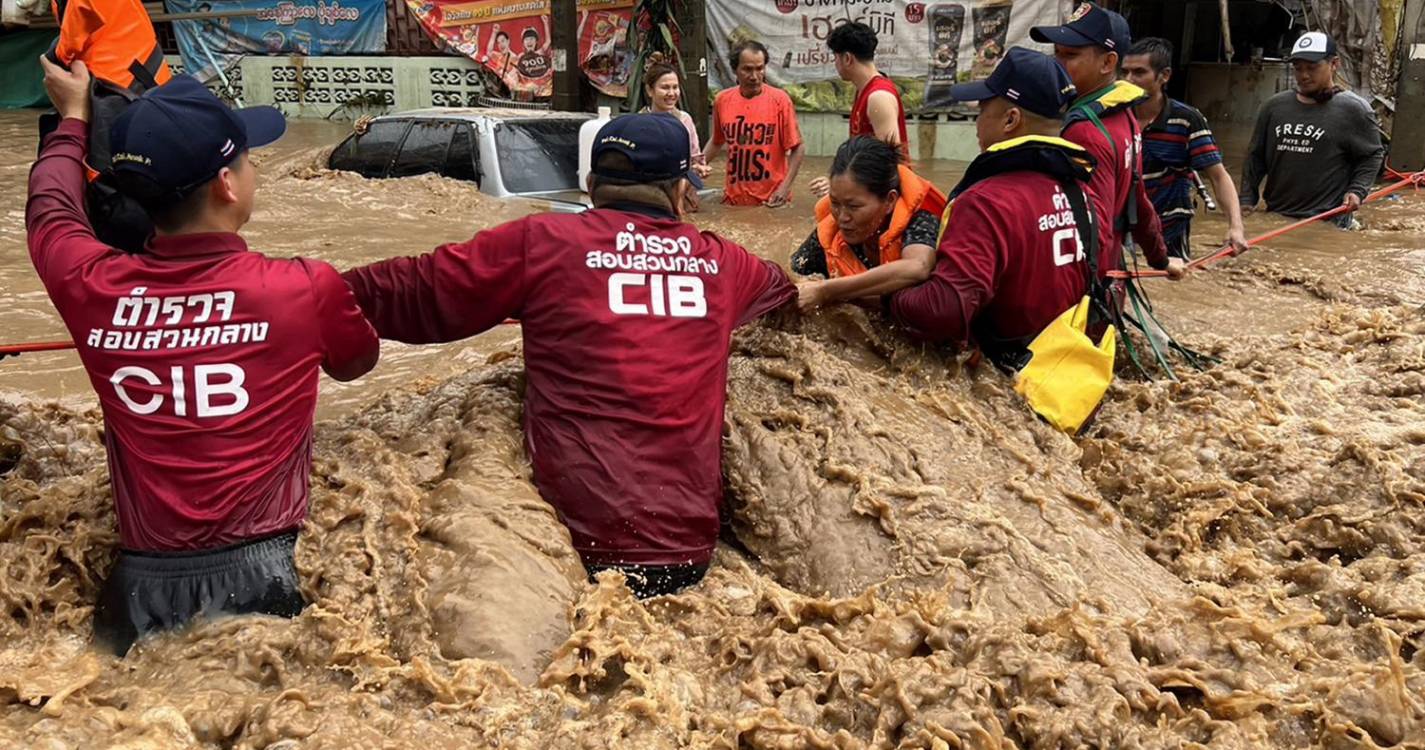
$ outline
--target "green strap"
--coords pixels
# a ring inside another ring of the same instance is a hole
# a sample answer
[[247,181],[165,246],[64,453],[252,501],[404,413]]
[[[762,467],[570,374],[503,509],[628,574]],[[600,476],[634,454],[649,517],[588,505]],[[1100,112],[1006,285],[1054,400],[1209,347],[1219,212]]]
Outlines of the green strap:
[[1151,321],[1161,331],[1166,335],[1166,330],[1154,319],[1149,315],[1145,315],[1140,302],[1140,295],[1136,284],[1130,282],[1127,286],[1128,294],[1138,318],[1136,322],[1148,342],[1156,360],[1167,374],[1169,379],[1175,382],[1179,381],[1171,365],[1160,348],[1153,334],[1148,327],[1147,322]]
[[1101,132],[1112,148],[1116,158],[1118,154],[1116,144],[1106,127],[1095,112],[1084,105],[1080,105],[1084,114],[1097,128]]

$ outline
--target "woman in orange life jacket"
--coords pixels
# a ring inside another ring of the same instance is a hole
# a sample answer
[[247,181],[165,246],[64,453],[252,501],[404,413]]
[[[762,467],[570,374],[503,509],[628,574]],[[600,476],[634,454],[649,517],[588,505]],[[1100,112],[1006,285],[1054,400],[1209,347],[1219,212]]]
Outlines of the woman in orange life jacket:
[[898,148],[870,136],[857,136],[840,145],[830,169],[830,193],[816,204],[817,227],[791,257],[791,270],[804,276],[820,275],[826,278],[799,283],[799,307],[804,310],[839,301],[881,296],[916,284],[928,278],[934,266],[941,216],[947,203],[943,193],[901,163]]

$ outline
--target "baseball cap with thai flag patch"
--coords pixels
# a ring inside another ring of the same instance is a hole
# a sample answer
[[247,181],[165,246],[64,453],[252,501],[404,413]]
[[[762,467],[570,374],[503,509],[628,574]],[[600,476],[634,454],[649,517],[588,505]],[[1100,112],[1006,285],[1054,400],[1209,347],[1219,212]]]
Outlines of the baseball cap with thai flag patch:
[[267,105],[233,110],[195,79],[186,75],[175,75],[168,83],[150,90],[129,105],[113,124],[110,134],[112,168],[123,190],[144,205],[180,199],[211,179],[245,150],[267,145],[277,140],[285,131],[285,120],[280,111]]
[[[697,189],[702,189],[703,182],[691,169],[690,144],[687,131],[680,120],[668,113],[645,113],[620,116],[603,125],[596,135],[591,155],[593,173],[599,176],[639,183],[685,178]],[[618,170],[600,166],[601,157],[609,153],[623,154],[632,166],[632,170]]]
[[1078,94],[1067,73],[1056,59],[1048,55],[1021,47],[1011,47],[987,79],[958,84],[951,88],[949,96],[957,102],[978,102],[1000,97],[1010,100],[1017,106],[1044,117],[1058,118]]
[[1122,56],[1127,54],[1131,44],[1131,31],[1126,19],[1118,13],[1105,9],[1091,2],[1084,2],[1077,7],[1065,24],[1058,26],[1037,26],[1030,29],[1031,39],[1036,42],[1071,47],[1097,46]]

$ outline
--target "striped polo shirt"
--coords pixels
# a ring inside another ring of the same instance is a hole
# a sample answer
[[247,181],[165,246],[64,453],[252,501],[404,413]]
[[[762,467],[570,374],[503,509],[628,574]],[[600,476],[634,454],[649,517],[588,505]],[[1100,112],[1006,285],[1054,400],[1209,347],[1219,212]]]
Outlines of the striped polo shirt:
[[1197,109],[1170,98],[1156,120],[1144,130],[1143,176],[1148,194],[1161,219],[1164,239],[1175,239],[1187,232],[1195,211],[1192,194],[1193,184],[1188,171],[1205,169],[1222,162],[1221,154],[1206,120]]

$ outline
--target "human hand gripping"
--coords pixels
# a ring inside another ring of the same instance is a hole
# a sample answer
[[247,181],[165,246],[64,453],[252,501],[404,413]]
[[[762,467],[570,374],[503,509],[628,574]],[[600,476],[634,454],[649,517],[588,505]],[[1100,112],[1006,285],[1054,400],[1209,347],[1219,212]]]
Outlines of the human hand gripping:
[[84,62],[76,60],[68,70],[41,56],[40,63],[44,72],[44,85],[50,99],[62,118],[73,118],[88,122],[89,117],[91,77]]
[[807,281],[797,284],[797,290],[798,294],[797,305],[802,312],[809,312],[825,303],[826,281]]
[[764,206],[771,208],[778,208],[789,204],[789,196],[791,189],[790,181],[782,183],[768,199],[764,202]]
[[1231,248],[1231,255],[1235,257],[1246,251],[1249,247],[1243,227],[1239,226],[1229,228],[1224,244]]

